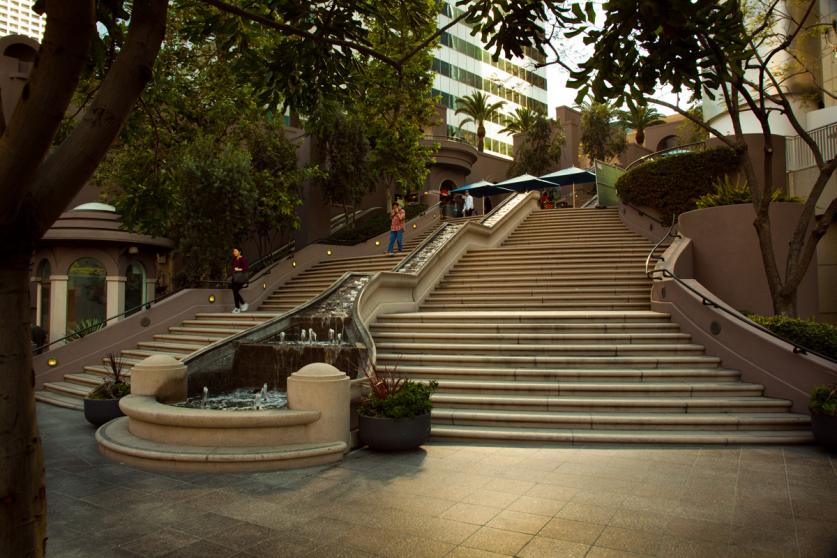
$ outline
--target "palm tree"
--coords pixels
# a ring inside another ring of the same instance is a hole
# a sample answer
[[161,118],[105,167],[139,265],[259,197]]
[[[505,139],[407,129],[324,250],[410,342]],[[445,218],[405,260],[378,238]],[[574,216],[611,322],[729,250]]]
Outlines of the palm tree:
[[537,120],[543,116],[541,112],[524,107],[518,107],[513,115],[505,117],[503,122],[505,126],[499,133],[511,134],[522,133],[530,131]]
[[477,125],[477,147],[480,152],[484,151],[484,140],[486,132],[484,125],[484,120],[490,120],[499,115],[501,107],[505,104],[505,100],[494,103],[489,103],[489,96],[478,91],[470,95],[457,99],[457,107],[455,114],[464,114],[469,117],[460,122],[459,128],[461,129],[464,124],[471,122]]
[[650,108],[646,105],[639,105],[629,104],[627,111],[622,110],[618,111],[619,118],[617,124],[627,129],[636,130],[635,140],[638,145],[643,145],[645,137],[645,129],[651,126],[663,123],[662,116],[655,108]]

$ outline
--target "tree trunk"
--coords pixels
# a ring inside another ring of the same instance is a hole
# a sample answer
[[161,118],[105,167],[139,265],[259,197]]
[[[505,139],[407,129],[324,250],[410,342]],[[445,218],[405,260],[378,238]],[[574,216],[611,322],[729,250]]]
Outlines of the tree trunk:
[[4,250],[0,255],[0,313],[3,317],[0,327],[0,449],[0,548],[4,557],[39,557],[45,555],[46,537],[46,497],[43,479],[43,453],[37,426],[34,396],[34,372],[32,368],[28,278],[30,252],[17,245],[14,252]]
[[478,146],[477,144],[478,151],[483,152],[484,150],[484,139],[486,134],[486,130],[484,126],[483,126],[481,122],[478,126],[477,132]]
[[638,146],[643,146],[645,138],[645,133],[643,128],[638,128],[636,131],[635,140]]

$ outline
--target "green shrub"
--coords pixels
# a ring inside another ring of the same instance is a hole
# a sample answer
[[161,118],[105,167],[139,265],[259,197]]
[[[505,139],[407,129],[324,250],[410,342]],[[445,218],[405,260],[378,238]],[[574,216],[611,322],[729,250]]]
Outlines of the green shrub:
[[[321,242],[329,244],[346,245],[354,245],[365,241],[389,230],[391,225],[389,212],[382,209],[364,216],[358,220],[354,229],[345,228],[335,233]],[[409,204],[405,206],[406,220],[409,220],[419,215],[427,209],[426,204]]]
[[809,403],[809,409],[813,415],[818,415],[837,416],[837,384],[825,385],[816,387],[813,391]]
[[[728,174],[714,183],[715,189],[714,193],[705,194],[698,198],[696,202],[697,208],[704,208],[747,203],[752,203],[752,194],[746,181],[742,182],[738,176],[733,184]],[[786,195],[782,190],[774,190],[770,196],[772,202],[800,202],[799,198]]]
[[783,316],[769,316],[749,315],[750,319],[776,334],[781,336],[806,348],[837,360],[837,326],[811,321]]
[[94,318],[87,318],[78,322],[74,322],[69,325],[65,342],[69,343],[69,342],[83,338],[85,336],[103,328],[105,325],[104,321]]
[[362,398],[358,413],[366,416],[392,418],[405,418],[423,415],[431,412],[432,404],[430,400],[431,395],[438,388],[438,382],[434,380],[427,383],[418,383],[397,374],[395,370],[391,371],[387,370],[381,372],[374,370],[369,370],[366,375],[369,382],[368,391]]
[[670,225],[671,217],[696,208],[696,200],[703,195],[714,192],[713,183],[724,176],[737,174],[740,165],[739,156],[734,150],[727,148],[714,148],[701,151],[678,154],[669,156],[642,164],[628,171],[617,180],[616,187],[621,200],[634,205],[650,207],[659,211],[665,223]]

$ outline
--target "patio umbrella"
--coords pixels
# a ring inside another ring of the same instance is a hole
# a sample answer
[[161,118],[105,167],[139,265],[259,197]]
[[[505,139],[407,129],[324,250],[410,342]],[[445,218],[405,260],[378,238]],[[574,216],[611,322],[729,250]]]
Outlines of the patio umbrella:
[[487,181],[483,180],[477,182],[459,187],[455,189],[451,190],[451,194],[470,192],[473,197],[481,197],[490,196],[498,194],[508,193],[513,190],[508,188],[504,188]]
[[537,190],[554,186],[554,184],[529,174],[525,174],[497,183],[493,186],[503,188],[507,190],[512,190],[518,192],[524,192],[533,190]]
[[596,178],[596,173],[575,167],[570,167],[539,177],[543,180],[549,182],[553,185],[561,185],[578,184],[594,182]]

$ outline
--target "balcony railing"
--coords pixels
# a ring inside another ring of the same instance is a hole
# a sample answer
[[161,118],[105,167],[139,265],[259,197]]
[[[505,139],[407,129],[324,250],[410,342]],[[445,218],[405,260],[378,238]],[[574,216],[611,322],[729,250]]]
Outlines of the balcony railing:
[[[816,166],[814,155],[808,144],[799,136],[786,138],[786,172],[792,172]],[[821,151],[824,160],[827,161],[837,156],[837,123],[833,123],[808,132]]]

